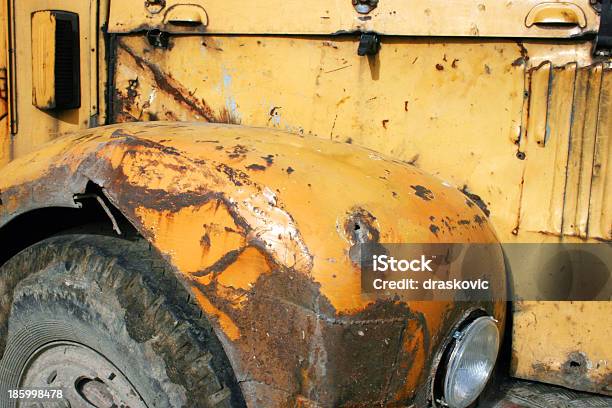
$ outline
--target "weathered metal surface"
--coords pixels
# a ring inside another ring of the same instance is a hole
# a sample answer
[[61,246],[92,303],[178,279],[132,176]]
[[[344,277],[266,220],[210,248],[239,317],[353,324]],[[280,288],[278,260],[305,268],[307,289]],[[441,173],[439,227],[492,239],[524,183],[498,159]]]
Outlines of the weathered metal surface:
[[247,399],[255,406],[324,406],[422,403],[427,397],[433,359],[455,322],[471,307],[481,307],[503,322],[505,303],[482,304],[435,302],[372,301],[360,296],[360,271],[348,254],[352,247],[362,241],[399,242],[493,242],[497,240],[479,208],[457,190],[414,168],[359,147],[271,130],[222,125],[151,123],[114,125],[78,133],[58,140],[41,150],[14,161],[0,171],[0,220],[4,222],[31,208],[53,205],[74,206],[73,194],[83,192],[89,179],[103,187],[106,195],[163,254],[187,282],[204,312],[211,318],[225,346]]
[[55,71],[56,67],[55,60],[55,35],[57,24],[55,15],[50,11],[40,11],[32,14],[31,26],[32,32],[32,104],[40,109],[53,109],[56,105],[55,92],[56,88],[55,79]]
[[[580,242],[585,239],[610,239],[610,194],[601,195],[612,178],[606,159],[609,155],[609,95],[611,86],[603,81],[610,69],[592,59],[588,43],[549,44],[542,42],[485,41],[384,38],[380,52],[374,59],[356,57],[358,37],[316,38],[186,36],[170,38],[168,49],[153,48],[142,36],[123,36],[118,38],[114,120],[121,121],[170,119],[227,122],[282,129],[365,146],[413,164],[430,173],[443,176],[486,210],[502,242],[540,242],[555,241]],[[526,280],[520,277],[538,274],[543,288],[555,285],[549,273],[523,264],[513,270],[517,286]],[[513,355],[525,365],[549,358],[549,349],[543,344]],[[523,324],[514,330],[514,339],[536,336],[539,328]],[[566,347],[590,353],[590,347],[565,336]],[[590,335],[590,342],[600,345],[609,342],[604,329]],[[578,316],[587,312],[575,305],[564,305]],[[601,162],[597,177],[593,177],[593,165]],[[551,369],[551,381],[559,376]],[[534,288],[515,287],[516,292]],[[531,311],[538,316],[538,305]],[[520,375],[530,378],[525,370]]]
[[[12,36],[9,40],[14,51],[12,55],[13,74],[11,78],[12,95],[14,103],[11,120],[13,124],[12,135],[2,139],[9,141],[8,156],[4,160],[8,161],[34,150],[43,144],[65,133],[95,125],[99,94],[104,95],[104,90],[98,91],[97,69],[95,64],[98,54],[98,42],[97,9],[98,0],[63,3],[59,6],[56,0],[36,0],[25,2],[10,0],[8,5],[11,9]],[[32,102],[34,80],[33,73],[38,72],[33,66],[33,49],[39,49],[40,43],[33,44],[32,29],[32,13],[41,10],[58,10],[79,14],[81,102],[79,109],[45,111],[38,109]]]
[[[428,41],[386,38],[376,58],[360,58],[355,55],[358,37],[341,37],[330,40],[311,38],[230,37],[192,36],[171,38],[168,49],[153,48],[142,35],[117,38],[117,69],[115,77],[114,121],[153,120],[198,120],[272,127],[362,145],[412,163],[433,174],[439,174],[457,186],[482,197],[501,240],[508,242],[540,241],[564,235],[610,240],[609,215],[600,220],[594,216],[612,205],[590,191],[591,183],[606,185],[612,177],[604,164],[597,179],[591,177],[595,140],[600,140],[598,154],[604,162],[610,150],[605,142],[610,123],[597,110],[606,106],[608,87],[591,87],[587,116],[571,115],[585,94],[574,93],[576,72],[589,72],[594,82],[602,73],[602,64],[593,64],[584,44],[555,45],[556,55],[543,43],[517,43],[510,41]],[[592,226],[573,233],[571,226],[575,216],[586,220],[590,213]],[[589,136],[582,150],[576,151],[581,141],[578,129],[584,128]],[[568,159],[585,164],[564,171]],[[258,60],[257,70],[250,67],[252,60]],[[580,203],[580,210],[575,209],[572,199]],[[576,185],[572,182],[577,176],[583,180]],[[571,192],[580,185],[581,193]],[[576,154],[568,155],[570,145]]]
[[[90,2],[62,4],[61,9],[79,12],[82,32],[81,55],[85,103],[79,111],[48,115],[31,106],[30,15],[36,9],[58,9],[56,0],[36,0],[14,6],[16,94],[21,95],[14,119],[21,118],[17,134],[0,133],[0,165],[22,156],[63,133],[97,124],[96,113],[106,114],[105,93],[115,102],[109,115],[115,121],[184,120],[235,123],[282,129],[365,146],[439,175],[471,197],[490,214],[490,220],[503,242],[572,241],[609,238],[611,221],[609,149],[610,105],[609,61],[593,61],[590,41],[514,41],[480,38],[490,36],[567,38],[595,32],[599,22],[587,0],[570,2],[585,12],[585,27],[527,27],[525,18],[539,2],[462,1],[453,3],[433,1],[406,2],[382,0],[370,14],[357,14],[350,0],[268,3],[193,1],[206,12],[206,26],[193,24],[186,31],[244,34],[249,36],[170,36],[166,49],[152,47],[142,34],[118,37],[108,42],[114,84],[106,85],[104,50],[98,47],[103,39],[98,30],[107,21],[108,3],[101,0],[99,10]],[[168,0],[158,13],[144,1],[111,2],[109,31],[119,34],[150,29],[177,30],[168,22],[166,11],[181,1]],[[20,210],[49,205],[74,205],[67,191],[82,192],[83,177],[70,178],[78,188],[65,190],[59,183],[36,184],[20,193],[33,198],[20,201],[12,194],[3,194],[4,205],[24,206]],[[213,210],[191,207],[181,200],[178,219],[171,210],[139,209],[138,217],[151,220],[161,213],[157,238],[167,249],[177,245],[175,236],[187,230],[188,220]],[[241,250],[243,243],[240,231],[227,239],[236,261],[250,265],[256,271],[243,275],[232,269],[216,278],[225,283],[214,287],[239,286],[240,290],[272,272],[255,250]],[[298,37],[272,37],[267,34],[326,34],[358,30],[400,35],[481,37],[454,39],[384,37],[380,54],[370,58],[357,58],[358,36]],[[532,344],[529,352],[518,349],[513,361],[523,367],[552,358],[546,344]],[[556,355],[550,370],[537,376],[540,381],[558,381],[566,355]],[[242,333],[239,325],[230,325],[231,314],[202,296],[202,305],[230,317],[222,320],[229,333]],[[564,334],[563,347],[592,355],[590,346]],[[605,327],[590,333],[589,343],[595,348],[609,341]],[[534,336],[540,330],[533,324],[515,328],[514,339]],[[241,170],[246,174],[269,171],[267,159]],[[565,304],[578,322],[590,312],[576,304]],[[20,171],[44,173],[47,166],[34,160]],[[532,305],[529,309],[536,319],[547,315],[546,306]],[[202,227],[202,236],[226,238],[211,226]],[[199,261],[177,251],[174,257],[194,267]],[[245,389],[271,393],[255,381],[242,383]],[[214,215],[233,229],[228,210]],[[291,190],[293,195],[305,202],[307,188]],[[201,248],[184,240],[178,241],[192,252]],[[67,146],[59,141],[51,149],[57,154]],[[513,273],[548,275],[526,268]],[[412,374],[406,386],[418,383],[420,374]],[[521,377],[535,378],[530,370],[522,370]],[[288,166],[285,173],[295,175],[294,166]],[[9,120],[0,115],[2,129]],[[424,362],[423,350],[416,359]],[[99,11],[99,26],[93,23]]]
[[[612,198],[603,192],[612,189],[612,172],[607,165],[611,154],[609,139],[612,129],[610,115],[611,103],[609,95],[612,89],[612,70],[599,64],[578,68],[575,63],[554,67],[549,63],[544,63],[528,72],[529,87],[527,91],[530,95],[528,111],[529,120],[524,130],[520,144],[527,157],[521,196],[521,211],[517,229],[559,236],[565,235],[607,240],[612,239]],[[539,207],[542,211],[533,211]]]
[[0,5],[0,167],[7,163],[10,158],[9,114],[9,102],[8,87],[9,81],[7,36],[8,24],[8,6],[4,1]]
[[[238,0],[218,0],[214,1],[196,0],[166,0],[164,6],[152,6],[140,0],[131,0],[121,2],[111,1],[109,32],[124,33],[144,30],[155,29],[171,32],[203,32],[219,34],[290,34],[305,35],[360,31],[392,35],[484,37],[522,37],[569,38],[597,31],[599,24],[599,17],[588,0],[576,0],[564,2],[554,1],[556,15],[550,12],[542,17],[542,0],[507,1],[491,0],[455,0],[451,3],[434,0],[405,1],[401,0],[380,0],[374,9],[368,13],[360,13],[354,6],[352,0],[312,0],[308,2],[276,0],[261,2],[246,2]],[[187,27],[168,23],[167,15],[172,12],[172,8],[182,4],[201,7],[205,11],[207,24]],[[566,24],[553,21],[560,16],[567,20]],[[530,26],[526,22],[528,15]]]
[[519,356],[513,360],[512,374],[517,377],[565,386],[571,389],[577,389],[597,393],[612,395],[612,372],[610,368],[612,361],[609,338],[611,334],[612,322],[609,302],[521,302],[515,305],[513,329],[515,333],[512,344],[513,354]]

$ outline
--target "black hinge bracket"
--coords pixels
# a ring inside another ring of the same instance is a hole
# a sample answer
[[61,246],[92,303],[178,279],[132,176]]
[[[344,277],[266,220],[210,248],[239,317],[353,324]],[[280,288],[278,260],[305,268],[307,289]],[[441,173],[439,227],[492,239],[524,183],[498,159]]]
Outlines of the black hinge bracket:
[[372,55],[376,55],[380,48],[380,39],[376,33],[362,33],[360,39],[357,53],[360,56]]
[[600,25],[597,37],[596,52],[603,53],[610,52],[612,49],[612,0],[602,0],[601,6],[600,21]]

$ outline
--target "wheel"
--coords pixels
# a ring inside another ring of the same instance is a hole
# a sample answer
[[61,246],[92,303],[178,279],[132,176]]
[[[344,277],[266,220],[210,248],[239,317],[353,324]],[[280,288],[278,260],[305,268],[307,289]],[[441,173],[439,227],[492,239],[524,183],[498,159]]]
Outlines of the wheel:
[[17,406],[16,398],[8,398],[10,389],[39,389],[62,390],[62,398],[48,399],[42,404],[21,401],[18,406],[47,407],[219,407],[245,406],[229,362],[211,328],[198,307],[191,303],[191,296],[166,267],[163,260],[144,240],[128,241],[113,237],[90,235],[63,235],[46,240],[26,249],[0,267],[0,408]]

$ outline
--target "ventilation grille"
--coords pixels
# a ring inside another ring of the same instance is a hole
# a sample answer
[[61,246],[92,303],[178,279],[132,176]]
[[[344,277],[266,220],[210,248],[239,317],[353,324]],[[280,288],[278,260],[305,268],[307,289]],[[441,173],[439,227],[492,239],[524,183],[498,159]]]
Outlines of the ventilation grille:
[[63,12],[54,12],[56,19],[56,44],[55,67],[55,79],[56,109],[74,109],[80,107],[80,64],[78,14]]

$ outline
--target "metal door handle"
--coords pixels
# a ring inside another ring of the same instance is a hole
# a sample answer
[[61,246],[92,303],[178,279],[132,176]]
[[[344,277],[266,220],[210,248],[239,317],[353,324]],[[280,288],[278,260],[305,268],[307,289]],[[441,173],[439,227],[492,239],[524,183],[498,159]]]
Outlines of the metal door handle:
[[531,27],[534,25],[541,27],[561,28],[565,27],[572,28],[577,26],[581,28],[586,27],[586,17],[584,12],[580,7],[573,3],[561,2],[559,3],[547,2],[536,5],[528,14],[525,21],[526,27]]
[[169,24],[177,26],[192,27],[201,26],[206,27],[208,24],[208,17],[206,11],[200,5],[184,4],[178,4],[169,8],[165,13],[163,21],[165,24]]

